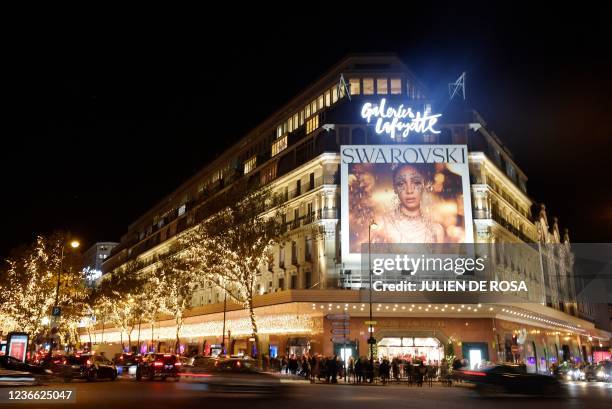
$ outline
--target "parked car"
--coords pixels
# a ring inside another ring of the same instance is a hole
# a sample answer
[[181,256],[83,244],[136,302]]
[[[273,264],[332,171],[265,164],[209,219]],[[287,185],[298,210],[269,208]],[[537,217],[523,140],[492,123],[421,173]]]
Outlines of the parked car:
[[117,370],[117,374],[120,376],[124,376],[135,377],[138,365],[143,359],[143,356],[141,355],[130,353],[123,353],[117,355],[114,360]]
[[66,358],[65,371],[61,374],[67,382],[73,379],[85,379],[88,381],[95,381],[99,379],[106,379],[115,380],[117,377],[117,370],[115,364],[103,356],[99,355],[84,354],[82,355],[71,355]]
[[172,378],[176,381],[179,380],[178,376],[179,368],[181,368],[182,364],[179,357],[173,354],[152,353],[146,355],[140,363],[139,361],[136,371],[136,380],[140,381],[144,379],[153,380],[157,378],[164,380],[168,378]]
[[500,394],[504,393],[519,394],[562,395],[563,391],[560,383],[556,378],[551,376],[533,373],[527,373],[524,368],[517,365],[503,364],[500,364],[476,370],[461,369],[455,372],[460,372],[462,380],[475,384],[477,392],[484,394]]

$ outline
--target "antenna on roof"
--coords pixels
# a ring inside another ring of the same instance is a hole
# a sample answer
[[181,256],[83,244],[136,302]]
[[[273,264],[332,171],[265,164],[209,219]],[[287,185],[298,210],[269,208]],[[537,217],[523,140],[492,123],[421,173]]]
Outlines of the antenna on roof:
[[346,82],[342,74],[341,73],[340,77],[339,82],[337,86],[337,91],[339,99],[342,92],[342,91],[346,94],[350,102],[351,96],[349,86]]
[[449,99],[452,100],[455,96],[456,95],[460,93],[463,98],[464,101],[465,99],[465,82],[466,72],[463,72],[460,76],[454,83],[450,83],[448,84],[449,90]]

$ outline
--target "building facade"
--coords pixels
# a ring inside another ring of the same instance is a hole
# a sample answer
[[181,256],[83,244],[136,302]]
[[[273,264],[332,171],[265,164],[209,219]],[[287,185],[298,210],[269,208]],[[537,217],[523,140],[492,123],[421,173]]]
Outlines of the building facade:
[[[478,113],[465,107],[460,101],[436,101],[429,97],[427,89],[394,54],[348,56],[264,122],[128,227],[128,231],[102,267],[105,274],[120,270],[131,260],[138,260],[144,268],[155,268],[159,255],[166,253],[179,236],[203,221],[200,207],[243,177],[269,186],[283,201],[287,210],[284,220],[290,233],[288,241],[274,249],[274,262],[260,269],[255,304],[264,352],[270,356],[308,353],[368,355],[369,290],[364,284],[370,272],[348,268],[342,257],[341,204],[340,147],[344,145],[466,145],[468,152],[472,226],[474,243],[556,244],[555,252],[543,245],[531,258],[519,257],[508,251],[497,256],[499,260],[491,274],[509,279],[519,278],[529,283],[530,291],[513,302],[487,303],[416,302],[409,294],[373,293],[373,307],[376,354],[440,360],[451,354],[477,363],[483,360],[525,361],[530,371],[545,371],[552,364],[564,360],[588,360],[593,343],[609,345],[609,332],[601,331],[592,322],[579,315],[571,283],[572,263],[568,234],[561,236],[556,219],[550,226],[545,208],[537,205],[527,194],[527,178],[501,141]],[[360,116],[363,103],[374,98],[408,105],[427,113],[440,109],[439,132],[411,133],[408,138],[391,140]],[[223,293],[211,286],[196,293],[181,335],[185,348],[207,353],[220,343],[223,324]],[[229,304],[225,320],[231,353],[251,352],[248,313],[235,304]],[[162,319],[151,333],[140,338],[145,343],[153,340],[158,348],[172,349],[174,321]],[[120,333],[106,328],[104,342],[119,342]],[[562,275],[569,277],[562,282],[550,278]],[[97,343],[102,334],[93,334]]]
[[110,256],[112,251],[120,243],[114,242],[98,242],[93,245],[85,252],[83,254],[83,267],[88,273],[88,278],[91,284],[100,278],[102,273],[102,263]]

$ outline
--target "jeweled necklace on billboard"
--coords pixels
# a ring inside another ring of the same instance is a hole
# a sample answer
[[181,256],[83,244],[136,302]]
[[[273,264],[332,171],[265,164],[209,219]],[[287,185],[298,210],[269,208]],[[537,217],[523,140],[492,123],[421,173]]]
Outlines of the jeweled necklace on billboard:
[[441,133],[433,127],[438,121],[442,114],[431,114],[427,109],[422,113],[418,111],[413,111],[412,107],[405,107],[402,103],[398,106],[387,106],[387,102],[384,97],[378,104],[368,102],[363,105],[361,111],[361,116],[369,123],[376,118],[375,131],[378,134],[388,134],[390,138],[395,139],[396,135],[403,138],[407,138],[411,132],[420,133],[432,133],[436,134]]

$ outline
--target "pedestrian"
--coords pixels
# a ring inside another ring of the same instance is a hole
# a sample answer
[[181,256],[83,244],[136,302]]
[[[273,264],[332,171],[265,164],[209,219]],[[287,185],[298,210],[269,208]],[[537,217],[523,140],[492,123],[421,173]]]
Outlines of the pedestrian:
[[399,359],[396,357],[394,357],[391,362],[391,367],[394,379],[395,379],[398,384],[400,381],[400,372]]
[[351,380],[352,377],[354,382],[355,380],[355,360],[352,355],[349,359],[348,364],[348,381],[350,384]]
[[389,361],[385,358],[383,358],[383,360],[379,367],[379,372],[383,385],[387,385],[386,384],[390,377],[390,366]]
[[440,379],[443,385],[451,386],[452,384],[451,377],[450,379],[449,372],[449,368],[448,363],[446,360],[442,360],[442,362],[440,366]]
[[425,366],[423,361],[422,360],[417,368],[417,385],[422,388],[424,378],[426,375],[427,371],[427,367]]
[[316,383],[316,379],[319,375],[320,368],[319,363],[318,357],[316,355],[311,358],[310,363],[310,367],[311,371],[310,376],[310,382],[312,383]]
[[361,383],[363,379],[363,359],[364,358],[360,357],[356,360],[355,365],[355,369],[356,383]]

